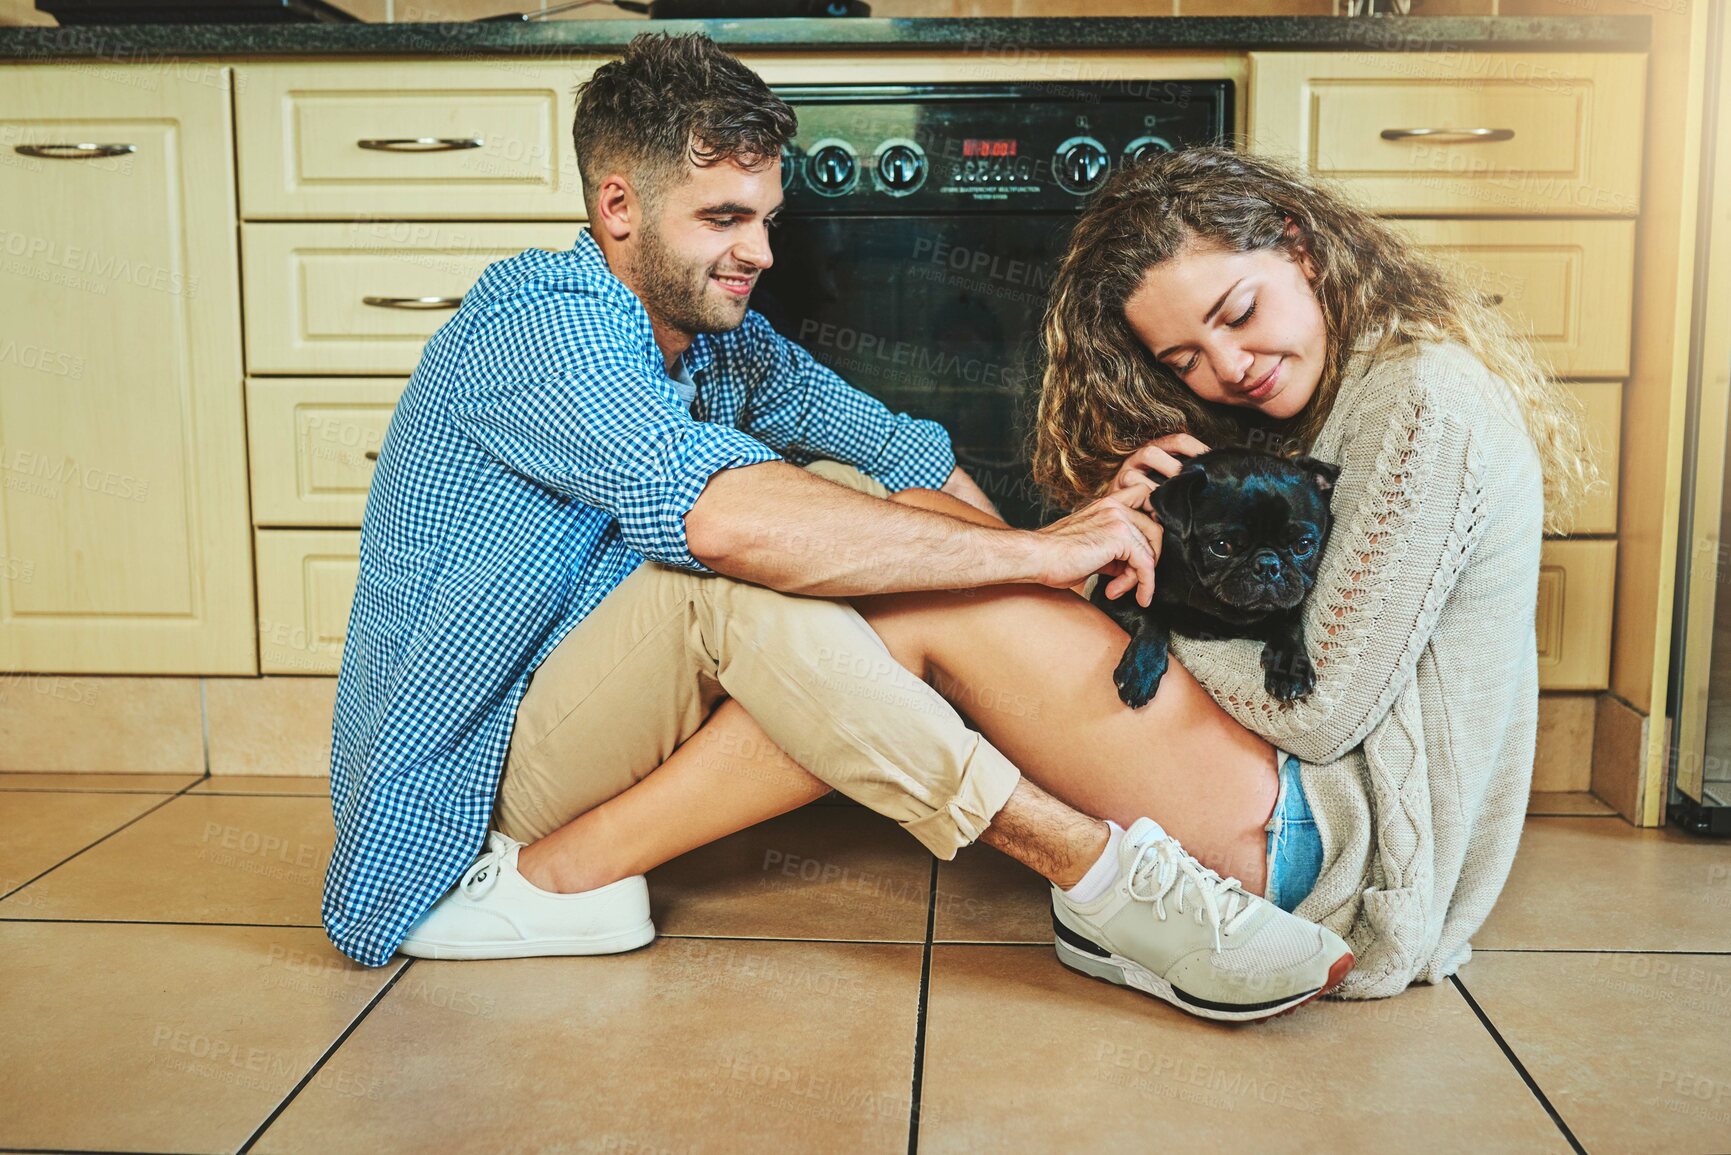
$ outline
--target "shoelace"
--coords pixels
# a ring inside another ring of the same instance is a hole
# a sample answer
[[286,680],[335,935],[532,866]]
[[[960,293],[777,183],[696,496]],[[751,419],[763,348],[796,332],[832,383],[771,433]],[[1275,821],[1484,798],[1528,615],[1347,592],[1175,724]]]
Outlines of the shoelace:
[[[1216,951],[1223,950],[1223,936],[1228,935],[1253,913],[1256,905],[1235,877],[1223,878],[1185,852],[1170,837],[1143,844],[1132,864],[1128,886],[1133,899],[1153,903],[1159,918],[1166,919],[1165,898],[1176,887],[1175,908],[1181,915],[1184,911],[1185,883],[1194,889],[1213,929]],[[1157,884],[1153,889],[1146,889],[1151,881]]]
[[511,848],[505,846],[485,851],[465,873],[459,885],[460,892],[472,901],[477,901],[484,896],[496,885],[503,859]]

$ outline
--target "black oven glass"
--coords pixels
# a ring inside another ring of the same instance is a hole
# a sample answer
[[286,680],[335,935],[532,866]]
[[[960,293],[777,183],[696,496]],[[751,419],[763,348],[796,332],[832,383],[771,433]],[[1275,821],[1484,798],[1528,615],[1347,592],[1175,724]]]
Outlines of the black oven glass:
[[1064,513],[1043,503],[1028,471],[1028,429],[1040,375],[1039,330],[1052,278],[1078,211],[1112,171],[1149,153],[1228,139],[1232,89],[1229,82],[1101,81],[1012,86],[822,87],[779,90],[800,116],[799,134],[783,158],[785,207],[772,243],[774,262],[761,278],[752,303],[775,327],[852,383],[895,409],[941,422],[950,432],[959,460],[1015,526],[1036,527]]

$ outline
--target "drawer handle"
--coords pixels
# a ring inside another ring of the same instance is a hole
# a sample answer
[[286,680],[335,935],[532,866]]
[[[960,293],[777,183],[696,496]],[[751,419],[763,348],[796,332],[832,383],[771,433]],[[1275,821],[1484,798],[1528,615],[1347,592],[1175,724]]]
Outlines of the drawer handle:
[[439,297],[435,296],[417,297],[386,297],[369,295],[362,298],[363,304],[374,307],[413,310],[436,310],[457,308],[462,303],[463,297]]
[[1490,307],[1496,307],[1501,306],[1504,302],[1504,296],[1498,292],[1491,294],[1484,294],[1481,298],[1483,303]]
[[367,460],[377,462],[380,453],[376,450],[367,450],[363,455]]
[[119,156],[136,152],[136,146],[129,143],[51,143],[36,145],[20,144],[15,146],[15,151],[22,155],[46,159],[81,160]]
[[1514,129],[1498,128],[1393,128],[1381,130],[1381,139],[1392,141],[1415,139],[1429,139],[1444,143],[1482,143],[1508,141],[1515,137]]
[[416,153],[466,150],[480,148],[485,144],[484,138],[390,138],[357,140],[357,146],[363,149],[379,151]]

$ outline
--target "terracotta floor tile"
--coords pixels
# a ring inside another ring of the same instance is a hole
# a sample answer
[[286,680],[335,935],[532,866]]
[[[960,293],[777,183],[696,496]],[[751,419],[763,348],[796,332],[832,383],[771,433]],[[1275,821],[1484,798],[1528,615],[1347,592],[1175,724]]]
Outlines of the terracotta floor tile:
[[187,793],[194,794],[234,794],[316,796],[329,799],[330,793],[329,777],[322,776],[212,775],[198,781]]
[[991,847],[977,844],[961,849],[954,860],[939,863],[934,941],[1031,943],[1050,943],[1053,937],[1050,902],[1050,884],[1037,873]]
[[533,959],[481,963],[417,962],[264,1135],[256,1152],[499,1151],[906,1152],[921,953],[918,945],[752,942],[665,938],[640,951],[607,958]]
[[52,793],[20,791],[0,793],[0,870],[0,895],[12,890],[164,801],[161,794]]
[[932,856],[890,820],[860,807],[807,806],[698,849],[650,873],[648,882],[657,931],[663,934],[846,940],[923,941],[927,922]]
[[1472,940],[1475,948],[1689,951],[1731,951],[1731,843],[1700,838],[1669,829],[1637,829],[1620,820],[1576,818],[1529,818],[1509,879],[1486,924]]
[[1614,809],[1589,792],[1582,791],[1560,792],[1536,792],[1530,795],[1527,810],[1528,816],[1570,816],[1613,817],[1617,815]]
[[1565,1139],[1457,991],[1450,986],[1416,987],[1389,1001],[1312,1003],[1285,1017],[1245,1027],[1204,1022],[1142,995],[1067,971],[1047,947],[939,946],[934,948],[924,1056],[919,1149],[924,1154],[987,1151],[1048,1152],[1249,1151],[1566,1152]]
[[47,790],[76,792],[175,793],[200,779],[189,774],[27,773],[0,773],[0,791],[27,790]]
[[0,1144],[13,1147],[206,1152],[232,1152],[256,1130],[373,996],[395,967],[370,970],[350,964],[325,943],[321,931],[294,929],[10,922],[0,929],[0,1037]]
[[[239,923],[318,926],[322,880],[333,839],[329,803],[315,798],[195,796],[177,796],[154,813],[0,903],[0,917]],[[154,804],[154,799],[127,795],[67,795],[79,798]],[[0,799],[0,807],[13,800],[44,796],[17,794]]]
[[1731,961],[1731,957],[1697,955],[1514,953],[1478,952],[1461,973],[1462,981],[1588,1152],[1731,1152]]

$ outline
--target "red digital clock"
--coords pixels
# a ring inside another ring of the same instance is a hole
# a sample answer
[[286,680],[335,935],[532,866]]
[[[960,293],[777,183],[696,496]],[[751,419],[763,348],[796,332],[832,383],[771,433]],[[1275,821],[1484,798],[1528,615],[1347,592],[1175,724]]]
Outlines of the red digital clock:
[[970,139],[963,139],[963,157],[968,158],[998,158],[1013,157],[1017,155],[1017,141],[1012,139]]

